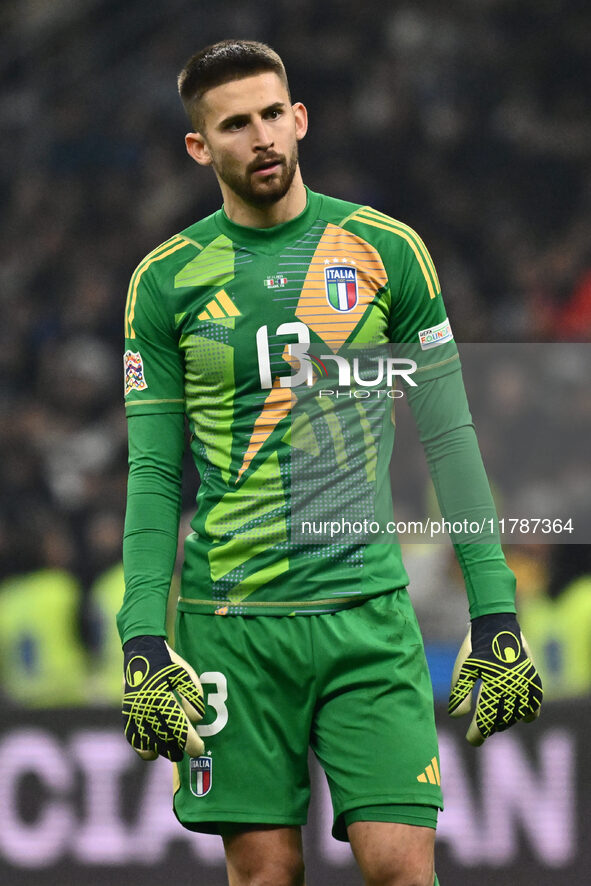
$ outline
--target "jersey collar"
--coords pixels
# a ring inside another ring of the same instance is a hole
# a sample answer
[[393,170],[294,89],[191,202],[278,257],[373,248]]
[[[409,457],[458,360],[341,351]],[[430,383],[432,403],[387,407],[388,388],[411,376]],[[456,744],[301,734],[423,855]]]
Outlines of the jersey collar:
[[243,246],[251,251],[270,254],[281,252],[284,247],[298,239],[309,229],[319,216],[322,199],[321,195],[315,193],[306,187],[307,199],[306,207],[299,215],[288,221],[271,227],[263,228],[250,227],[237,224],[228,218],[223,207],[214,214],[215,221],[220,231],[236,244]]

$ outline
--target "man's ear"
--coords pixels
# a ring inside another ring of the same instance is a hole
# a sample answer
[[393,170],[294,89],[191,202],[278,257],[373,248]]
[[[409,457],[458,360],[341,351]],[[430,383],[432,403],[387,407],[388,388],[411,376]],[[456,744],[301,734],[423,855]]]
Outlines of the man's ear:
[[191,157],[200,165],[206,166],[211,165],[212,161],[211,155],[209,149],[205,140],[201,133],[197,132],[191,132],[186,134],[185,139],[186,150]]
[[294,114],[296,131],[296,138],[298,141],[304,138],[308,128],[308,115],[306,107],[300,102],[298,102],[292,105],[292,109]]

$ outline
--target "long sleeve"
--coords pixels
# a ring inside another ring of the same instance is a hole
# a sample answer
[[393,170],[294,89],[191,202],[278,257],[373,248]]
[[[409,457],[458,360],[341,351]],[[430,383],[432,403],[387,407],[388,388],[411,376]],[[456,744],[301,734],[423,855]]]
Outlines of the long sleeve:
[[128,420],[129,440],[129,473],[126,518],[123,542],[123,557],[125,581],[125,596],[116,620],[122,643],[135,636],[145,634],[165,636],[166,605],[176,556],[181,500],[182,459],[184,444],[184,417],[180,412],[130,416]]
[[490,532],[490,526],[496,526],[497,516],[467,402],[460,367],[444,376],[424,382],[414,389],[407,389],[408,399],[415,418],[442,514],[445,520],[476,522],[486,527],[484,534],[452,536],[455,551],[464,576],[471,618],[497,612],[515,612],[515,576],[508,567],[496,532]]
[[160,262],[168,255],[184,252],[186,245],[180,238],[174,238],[152,252],[139,264],[130,281],[125,316],[125,406],[128,419],[129,454],[129,477],[123,547],[125,590],[123,604],[117,616],[118,629],[123,643],[135,636],[145,634],[166,636],[165,617],[167,600],[176,556],[181,496],[182,459],[184,447],[184,384],[183,365],[174,318],[174,306],[166,276],[159,272]]

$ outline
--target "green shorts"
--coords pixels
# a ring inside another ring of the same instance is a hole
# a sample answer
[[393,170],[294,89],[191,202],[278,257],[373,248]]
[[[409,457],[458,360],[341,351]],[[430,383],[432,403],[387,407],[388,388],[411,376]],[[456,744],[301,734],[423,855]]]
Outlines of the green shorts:
[[406,590],[396,590],[339,612],[295,617],[213,616],[180,612],[177,617],[175,649],[200,673],[208,709],[199,730],[206,744],[206,753],[194,761],[187,756],[175,767],[174,811],[183,825],[194,830],[217,834],[225,823],[300,825],[306,822],[310,791],[307,750],[311,747],[327,776],[334,812],[333,836],[346,841],[346,822],[356,820],[354,809],[394,806],[400,811],[391,820],[435,825],[437,807],[442,808],[438,753],[431,684],[418,625]]

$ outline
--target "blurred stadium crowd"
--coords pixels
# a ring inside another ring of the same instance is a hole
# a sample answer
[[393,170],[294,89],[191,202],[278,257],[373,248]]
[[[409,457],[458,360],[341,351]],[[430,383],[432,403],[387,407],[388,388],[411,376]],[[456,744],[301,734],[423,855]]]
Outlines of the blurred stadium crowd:
[[[389,3],[384,0],[288,0],[210,3],[179,0],[146,4],[137,0],[21,0],[0,10],[0,65],[3,79],[0,184],[3,200],[3,235],[0,247],[0,295],[4,320],[0,328],[0,470],[2,481],[0,520],[0,683],[9,699],[35,704],[113,701],[119,692],[119,659],[112,615],[121,593],[120,548],[126,480],[126,431],[122,407],[122,315],[128,280],[137,262],[157,244],[220,204],[214,176],[198,171],[183,150],[185,123],[175,89],[176,74],[188,56],[207,43],[232,35],[265,40],[285,59],[294,97],[308,104],[312,126],[300,153],[304,177],[311,188],[377,207],[417,228],[433,253],[458,341],[591,341],[591,258],[589,239],[591,192],[591,119],[586,115],[591,51],[591,12],[584,0],[456,0]],[[531,550],[514,551],[528,595],[550,608],[575,578],[585,583],[574,613],[579,622],[591,595],[589,547]],[[591,687],[591,627],[586,627],[586,674],[575,691]],[[188,479],[183,506],[190,511],[196,482]],[[89,671],[96,677],[96,695],[78,678]],[[54,650],[41,649],[51,620]],[[426,640],[446,641],[425,622]],[[552,607],[546,621],[557,623]]]

